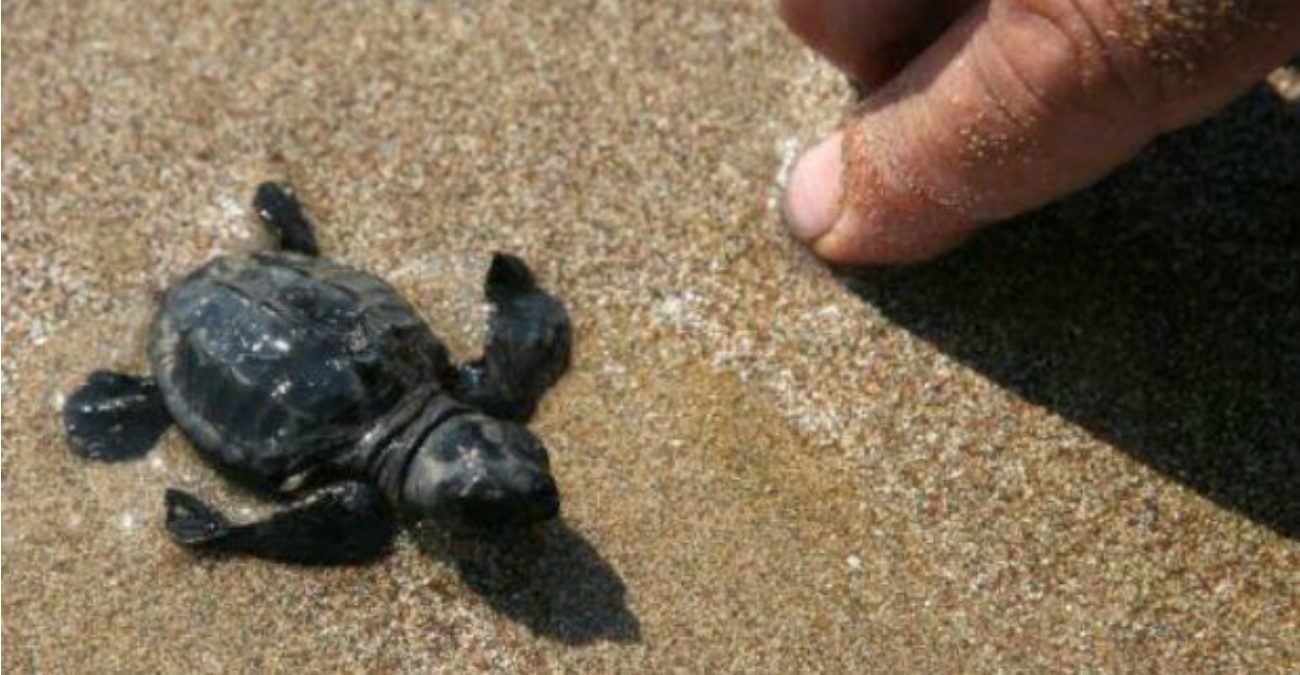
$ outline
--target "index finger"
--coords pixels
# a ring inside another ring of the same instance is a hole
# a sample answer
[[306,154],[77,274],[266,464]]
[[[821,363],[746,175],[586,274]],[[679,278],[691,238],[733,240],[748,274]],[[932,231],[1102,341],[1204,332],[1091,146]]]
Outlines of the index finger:
[[910,60],[941,35],[948,26],[965,12],[977,0],[780,0],[779,11],[790,30],[857,82],[867,85],[876,85],[892,77]]

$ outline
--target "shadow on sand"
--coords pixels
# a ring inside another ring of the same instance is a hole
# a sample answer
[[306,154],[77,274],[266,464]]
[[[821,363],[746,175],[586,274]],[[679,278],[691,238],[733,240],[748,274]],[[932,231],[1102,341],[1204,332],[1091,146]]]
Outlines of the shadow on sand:
[[560,519],[533,529],[508,532],[457,532],[435,526],[417,526],[412,533],[421,551],[454,567],[463,581],[495,610],[528,626],[535,634],[575,646],[602,640],[625,643],[640,642],[640,623],[626,603],[626,587],[612,566],[579,534]]
[[1261,88],[1209,121],[1158,141],[1122,172],[1074,197],[990,232],[945,259],[915,268],[858,273],[843,278],[850,289],[906,329],[1024,398],[1049,409],[1218,504],[1292,539],[1300,538],[1300,115],[1286,113],[1279,100]]

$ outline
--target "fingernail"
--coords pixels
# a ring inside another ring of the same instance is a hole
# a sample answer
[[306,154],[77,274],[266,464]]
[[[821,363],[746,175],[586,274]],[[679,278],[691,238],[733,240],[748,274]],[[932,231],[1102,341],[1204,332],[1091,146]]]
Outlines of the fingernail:
[[836,133],[825,139],[805,153],[798,161],[791,175],[786,200],[786,222],[794,237],[804,242],[812,242],[831,229],[840,218],[842,187],[841,133]]

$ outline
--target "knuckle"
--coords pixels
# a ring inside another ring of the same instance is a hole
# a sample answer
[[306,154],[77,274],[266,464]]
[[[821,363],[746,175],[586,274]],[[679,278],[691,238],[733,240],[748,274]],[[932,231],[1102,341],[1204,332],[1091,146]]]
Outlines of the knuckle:
[[1149,112],[1162,106],[1169,97],[1161,79],[1146,61],[1142,50],[1133,49],[1132,26],[1127,23],[1125,15],[1108,0],[1004,0],[994,4],[990,17],[996,48],[1008,71],[1033,96],[1040,107],[1069,109],[1107,118],[1126,117],[1138,111]]

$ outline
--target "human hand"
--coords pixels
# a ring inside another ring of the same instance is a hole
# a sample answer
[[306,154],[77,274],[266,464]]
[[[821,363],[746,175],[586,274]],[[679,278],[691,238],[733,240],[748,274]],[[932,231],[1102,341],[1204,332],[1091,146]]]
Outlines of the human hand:
[[786,199],[787,219],[794,235],[828,261],[838,264],[895,264],[923,260],[948,251],[982,228],[1086,186],[1128,159],[1155,136],[1204,118],[1300,49],[1300,0],[780,0],[781,13],[792,30],[856,81],[871,88],[856,119],[806,153],[794,168]]

